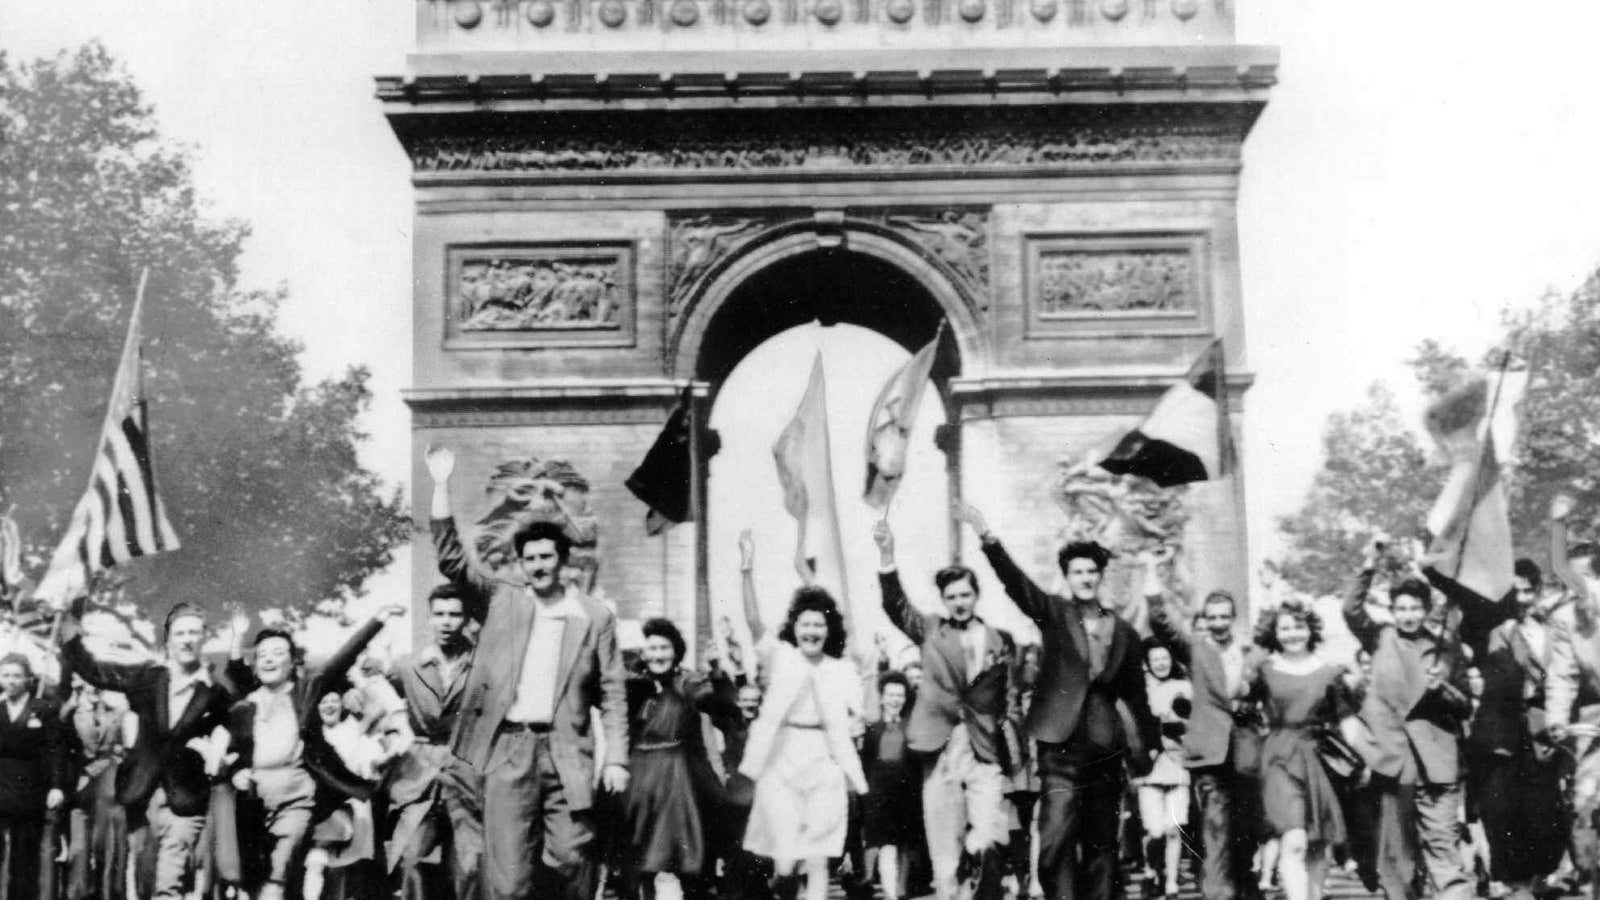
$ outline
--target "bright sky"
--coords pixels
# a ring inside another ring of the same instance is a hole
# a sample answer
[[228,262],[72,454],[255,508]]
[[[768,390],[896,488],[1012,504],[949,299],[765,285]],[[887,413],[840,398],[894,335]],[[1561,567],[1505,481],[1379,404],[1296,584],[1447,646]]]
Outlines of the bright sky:
[[[1275,553],[1274,519],[1297,507],[1317,462],[1320,430],[1328,411],[1351,405],[1375,378],[1407,387],[1402,362],[1418,339],[1433,335],[1476,355],[1493,338],[1500,308],[1530,302],[1548,288],[1570,290],[1600,259],[1599,104],[1593,102],[1593,36],[1600,33],[1600,5],[1589,0],[1453,5],[1370,0],[1342,3],[1238,0],[1240,40],[1281,46],[1280,84],[1248,143],[1240,209],[1249,364],[1258,381],[1247,400],[1245,452],[1252,555]],[[195,148],[199,185],[218,215],[244,218],[255,228],[244,264],[246,285],[290,287],[282,325],[305,343],[307,369],[318,377],[359,361],[372,368],[378,400],[369,419],[368,461],[396,484],[407,479],[409,421],[398,392],[409,383],[411,194],[406,163],[372,96],[372,75],[399,73],[411,36],[413,5],[403,0],[350,0],[315,7],[269,2],[75,0],[69,4],[0,3],[0,50],[25,59],[98,37],[127,65],[156,108],[164,133]],[[403,564],[372,586],[378,595],[407,590]],[[839,478],[853,491],[854,469]]]

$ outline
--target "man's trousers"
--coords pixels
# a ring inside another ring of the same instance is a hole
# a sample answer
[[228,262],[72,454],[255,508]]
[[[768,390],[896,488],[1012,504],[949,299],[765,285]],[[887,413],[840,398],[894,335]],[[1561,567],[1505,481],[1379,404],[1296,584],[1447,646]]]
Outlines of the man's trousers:
[[484,892],[488,900],[556,900],[592,900],[594,892],[594,833],[590,810],[572,810],[551,755],[551,733],[506,727],[496,736],[484,774],[483,800],[484,818]]
[[1388,900],[1410,900],[1418,895],[1419,861],[1426,879],[1426,896],[1440,900],[1466,900],[1474,895],[1474,884],[1463,868],[1458,847],[1458,831],[1463,795],[1459,785],[1411,784],[1377,776],[1373,786],[1378,800],[1377,867],[1380,888]]
[[1259,781],[1255,776],[1238,773],[1229,763],[1223,765],[1194,769],[1191,774],[1194,794],[1199,813],[1203,858],[1201,866],[1200,891],[1204,900],[1234,900],[1239,897],[1254,896],[1258,891],[1252,879],[1252,858],[1258,845],[1256,823],[1260,821]]
[[[938,900],[953,900],[957,895],[957,871],[964,853],[977,862],[986,862],[983,856],[1009,841],[1007,809],[1004,804],[1005,778],[999,763],[979,761],[973,754],[965,724],[956,726],[942,751],[926,760],[922,788],[924,828]],[[981,900],[999,896],[1002,867],[999,860],[985,868],[976,897]]]
[[1118,900],[1121,896],[1118,851],[1122,803],[1126,792],[1125,755],[1118,752],[1086,763],[1079,761],[1085,756],[1067,745],[1041,743],[1037,745],[1042,788],[1038,811],[1039,877],[1047,900]]

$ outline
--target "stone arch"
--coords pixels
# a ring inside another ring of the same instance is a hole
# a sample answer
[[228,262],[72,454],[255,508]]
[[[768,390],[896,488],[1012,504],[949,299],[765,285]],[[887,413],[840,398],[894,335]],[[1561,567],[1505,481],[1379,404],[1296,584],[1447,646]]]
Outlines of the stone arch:
[[970,377],[988,370],[989,355],[977,312],[985,301],[966,289],[920,246],[876,224],[846,219],[827,227],[810,221],[773,227],[718,263],[699,288],[684,303],[667,339],[666,368],[671,378],[688,380],[700,378],[704,341],[718,315],[750,279],[780,263],[820,253],[844,253],[860,255],[896,269],[936,303],[950,331],[959,356],[962,375]]

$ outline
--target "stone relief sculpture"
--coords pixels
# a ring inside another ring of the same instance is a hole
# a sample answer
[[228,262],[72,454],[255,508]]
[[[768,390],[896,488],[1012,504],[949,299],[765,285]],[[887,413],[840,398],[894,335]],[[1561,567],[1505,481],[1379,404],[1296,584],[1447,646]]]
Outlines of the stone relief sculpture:
[[460,263],[456,289],[461,331],[514,331],[581,328],[617,328],[622,304],[618,258],[572,257],[503,257],[467,258]]
[[971,293],[986,305],[988,296],[989,268],[987,236],[988,228],[988,213],[983,210],[950,209],[934,213],[899,213],[886,216],[886,224],[924,247],[949,268],[966,286]]
[[1139,625],[1143,615],[1143,559],[1152,555],[1158,561],[1165,591],[1179,597],[1188,597],[1189,581],[1183,556],[1184,532],[1189,516],[1183,502],[1185,487],[1162,488],[1142,477],[1110,474],[1088,460],[1060,462],[1052,494],[1068,518],[1061,534],[1062,541],[1087,540],[1098,542],[1116,554],[1105,576],[1112,596],[1124,598],[1126,616]]
[[748,242],[772,223],[761,219],[745,217],[720,217],[709,215],[698,215],[672,221],[669,226],[669,257],[668,280],[671,311],[677,314],[694,287],[717,261],[726,257]]
[[518,529],[537,520],[559,523],[574,546],[563,579],[592,594],[597,569],[598,521],[589,504],[590,482],[565,460],[530,458],[502,462],[490,477],[485,491],[496,501],[495,507],[479,520],[474,545],[479,558],[492,569],[499,569],[512,563],[511,538]]
[[1084,313],[1153,311],[1158,312],[1189,311],[1195,309],[1194,286],[1195,273],[1193,254],[1183,249],[1062,251],[1040,254],[1037,265],[1037,309],[1044,316]]

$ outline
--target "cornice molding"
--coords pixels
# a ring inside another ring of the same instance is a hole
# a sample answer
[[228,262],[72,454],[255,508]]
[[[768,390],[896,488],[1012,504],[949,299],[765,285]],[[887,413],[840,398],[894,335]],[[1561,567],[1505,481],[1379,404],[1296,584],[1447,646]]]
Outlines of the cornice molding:
[[[951,379],[950,396],[962,422],[1001,418],[1067,416],[1141,415],[1149,412],[1160,395],[1185,375],[1186,371],[1165,369],[1113,374],[1087,375],[1035,375],[1023,374]],[[1230,414],[1242,413],[1243,396],[1254,383],[1254,373],[1234,373],[1227,375]]]

